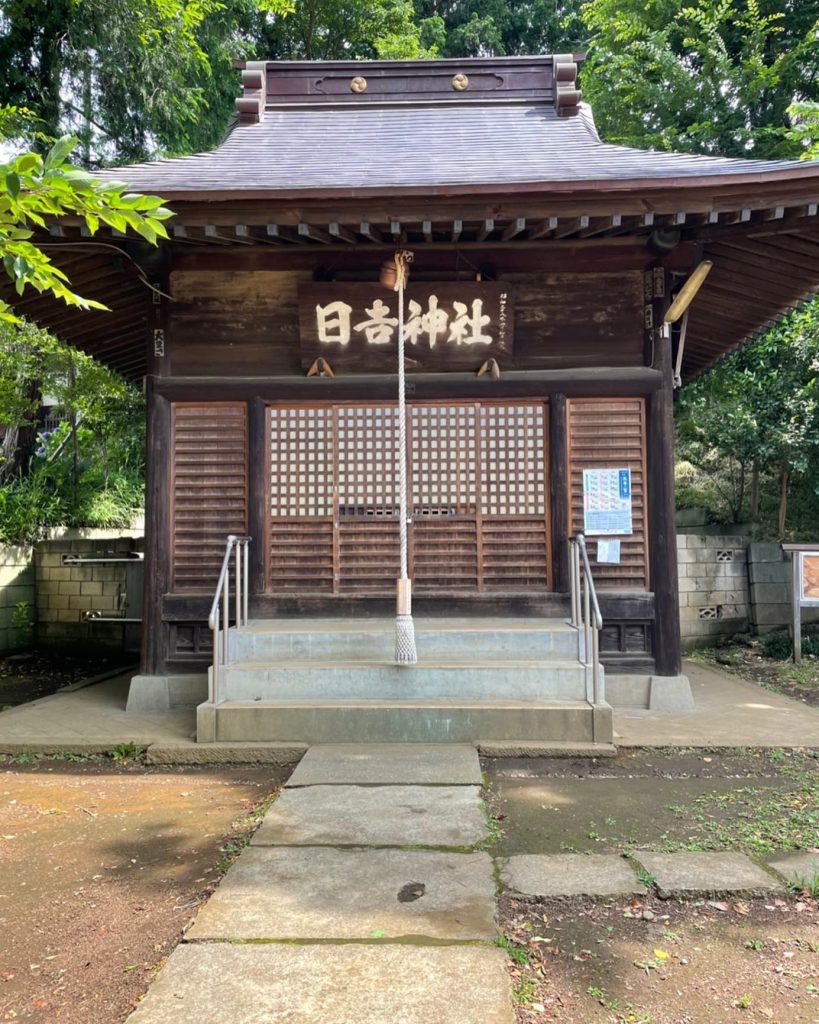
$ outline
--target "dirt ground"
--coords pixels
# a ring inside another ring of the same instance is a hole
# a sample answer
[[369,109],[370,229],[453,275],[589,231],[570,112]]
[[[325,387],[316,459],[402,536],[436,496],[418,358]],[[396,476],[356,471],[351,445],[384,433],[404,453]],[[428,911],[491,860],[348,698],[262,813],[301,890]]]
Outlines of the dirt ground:
[[0,1021],[24,1021],[36,1024],[117,1024],[125,1020],[204,899],[211,893],[226,863],[258,823],[253,813],[278,790],[288,771],[269,767],[220,767],[216,769],[150,769],[137,765],[120,766],[101,759],[77,764],[45,759],[24,765],[0,760]]
[[515,993],[518,1024],[558,1020],[565,1024],[774,1024],[815,1024],[819,1019],[819,912],[813,899],[675,902],[649,897],[633,901],[551,900],[539,903],[503,898],[500,907],[500,924],[513,946],[510,967]]
[[632,750],[622,747],[616,758],[591,760],[538,758],[485,760],[484,768],[489,784],[490,807],[499,824],[498,854],[581,852],[616,853],[631,849],[678,850],[733,849],[759,856],[778,850],[797,850],[819,846],[819,759],[814,751],[758,750]]
[[134,663],[134,657],[117,651],[84,650],[54,650],[34,649],[30,651],[13,654],[0,658],[0,710],[50,695],[70,684],[120,667],[125,668]]
[[[498,921],[508,945],[518,1024],[558,1020],[566,1024],[819,1024],[819,904],[809,893],[767,899],[663,901],[652,895],[632,900],[553,899],[542,901],[501,898]],[[614,760],[535,759],[485,761],[491,807],[500,835],[494,853],[618,852],[624,849],[737,849],[757,857],[778,848],[814,849],[819,843],[819,762],[811,751],[701,750],[675,751],[621,751]]]
[[732,644],[697,655],[697,659],[704,663],[757,683],[763,687],[813,707],[819,707],[819,660],[814,656],[806,655],[799,667],[790,660],[778,660],[764,655],[757,639],[740,644]]

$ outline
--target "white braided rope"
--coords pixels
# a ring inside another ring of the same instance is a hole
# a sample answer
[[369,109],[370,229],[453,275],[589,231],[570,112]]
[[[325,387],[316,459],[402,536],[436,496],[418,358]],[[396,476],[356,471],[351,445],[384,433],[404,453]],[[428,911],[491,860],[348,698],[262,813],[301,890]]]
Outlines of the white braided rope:
[[404,352],[405,348],[404,329],[404,276],[399,266],[398,339],[398,418],[399,450],[398,454],[399,472],[400,562],[400,578],[404,580],[408,579],[408,492],[406,438],[406,405]]
[[[408,492],[406,402],[404,351],[405,347],[404,328],[404,296],[405,274],[404,256],[396,254],[396,268],[398,276],[398,383],[399,450],[398,454],[399,476],[399,510],[400,580],[408,581],[408,523],[409,519]],[[416,664],[417,658],[413,620],[410,614],[398,614],[396,618],[395,647],[395,660],[400,665]]]

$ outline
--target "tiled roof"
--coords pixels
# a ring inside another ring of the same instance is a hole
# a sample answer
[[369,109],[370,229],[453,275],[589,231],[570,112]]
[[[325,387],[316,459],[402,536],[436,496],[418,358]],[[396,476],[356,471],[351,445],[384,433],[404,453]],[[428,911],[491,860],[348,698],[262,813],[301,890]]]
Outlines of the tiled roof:
[[537,102],[487,101],[481,104],[445,103],[377,104],[355,107],[347,103],[267,109],[259,123],[236,125],[223,144],[210,153],[145,163],[104,172],[106,177],[124,180],[135,190],[159,192],[172,198],[174,193],[200,194],[227,191],[233,193],[343,191],[364,193],[372,189],[402,189],[531,185],[542,183],[548,188],[606,183],[613,189],[620,183],[702,179],[750,180],[779,171],[799,177],[819,175],[819,162],[749,160],[641,150],[600,142],[588,107],[581,105],[580,116],[558,117],[553,106]]

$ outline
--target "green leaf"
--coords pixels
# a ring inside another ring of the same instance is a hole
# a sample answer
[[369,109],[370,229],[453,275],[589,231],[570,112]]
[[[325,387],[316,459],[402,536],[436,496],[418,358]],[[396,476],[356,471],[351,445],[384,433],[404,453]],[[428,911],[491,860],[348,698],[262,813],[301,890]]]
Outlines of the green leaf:
[[62,164],[80,141],[74,136],[63,136],[52,146],[45,159],[44,166],[46,170],[51,170]]
[[8,172],[5,177],[6,188],[10,194],[14,199],[18,198],[20,190],[20,179],[17,173],[13,172]]

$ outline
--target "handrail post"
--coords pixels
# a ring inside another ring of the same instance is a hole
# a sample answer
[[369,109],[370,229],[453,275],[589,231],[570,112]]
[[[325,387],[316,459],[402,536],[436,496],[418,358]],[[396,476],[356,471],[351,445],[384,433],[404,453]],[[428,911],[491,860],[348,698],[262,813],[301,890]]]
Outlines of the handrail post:
[[242,586],[241,559],[241,545],[238,541],[235,546],[235,622],[238,629],[241,625],[241,590]]
[[243,587],[243,625],[247,626],[249,620],[248,611],[249,575],[249,539],[245,539],[244,544],[244,564]]

